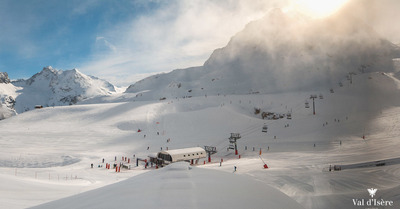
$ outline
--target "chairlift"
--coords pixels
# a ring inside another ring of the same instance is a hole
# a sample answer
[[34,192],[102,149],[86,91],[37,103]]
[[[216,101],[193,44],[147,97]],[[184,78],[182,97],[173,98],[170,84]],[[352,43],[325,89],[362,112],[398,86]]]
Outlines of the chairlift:
[[305,103],[305,108],[310,108],[309,102],[307,100]]
[[262,132],[267,132],[268,128],[266,124],[264,124],[262,128]]
[[322,94],[320,94],[319,97],[319,99],[323,99],[324,98]]
[[330,93],[334,93],[334,91],[331,87],[330,92]]
[[287,119],[292,119],[291,113],[289,113],[291,112],[287,113],[286,117],[287,115]]
[[339,86],[342,87],[343,87],[343,86],[342,82],[339,82]]

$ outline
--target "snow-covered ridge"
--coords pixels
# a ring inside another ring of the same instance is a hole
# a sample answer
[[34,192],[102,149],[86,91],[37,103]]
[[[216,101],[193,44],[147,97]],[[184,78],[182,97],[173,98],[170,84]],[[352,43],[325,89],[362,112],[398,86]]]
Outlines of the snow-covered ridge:
[[88,98],[103,95],[109,95],[115,92],[114,86],[108,82],[92,76],[88,76],[75,69],[63,71],[54,69],[51,67],[45,67],[42,71],[34,75],[30,78],[26,80],[18,80],[11,83],[17,87],[21,87],[20,94],[16,99],[16,103],[15,108],[17,112],[22,112],[33,109],[37,105],[48,106],[71,105]]
[[311,90],[317,88],[330,89],[351,72],[373,72],[380,71],[393,72],[393,58],[400,57],[400,51],[398,47],[381,37],[371,28],[360,20],[344,12],[340,12],[328,18],[321,20],[315,20],[300,18],[296,15],[285,14],[280,9],[274,9],[263,18],[250,23],[240,32],[235,35],[225,47],[215,50],[203,66],[177,70],[164,74],[155,75],[142,80],[129,87],[126,92],[133,93],[148,91],[141,99],[152,99],[207,95],[230,94],[271,93],[304,90]]

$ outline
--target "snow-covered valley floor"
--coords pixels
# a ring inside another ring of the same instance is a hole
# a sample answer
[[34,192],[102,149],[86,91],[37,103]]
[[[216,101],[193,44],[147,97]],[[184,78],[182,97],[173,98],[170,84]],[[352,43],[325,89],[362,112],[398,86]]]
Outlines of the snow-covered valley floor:
[[[2,208],[26,208],[116,183],[143,173],[155,172],[155,168],[144,169],[143,163],[136,168],[134,157],[145,157],[162,149],[172,149],[208,145],[217,147],[218,153],[212,156],[212,163],[200,163],[194,167],[216,170],[249,177],[277,189],[295,200],[306,208],[361,208],[353,205],[353,199],[369,199],[367,188],[378,188],[376,199],[393,200],[396,208],[400,203],[400,166],[395,159],[386,165],[356,168],[353,164],[399,158],[400,111],[399,82],[393,75],[379,73],[355,75],[352,84],[346,81],[343,87],[335,86],[332,94],[327,88],[311,92],[298,92],[263,95],[227,95],[196,97],[184,99],[169,99],[162,101],[139,101],[52,107],[26,112],[0,122],[0,143],[2,150],[0,154],[0,204]],[[292,119],[264,120],[253,112],[255,107],[267,112],[284,113],[292,112]],[[131,159],[132,170],[123,169],[117,174],[114,169],[105,169],[105,164],[121,161],[123,156]],[[240,133],[242,137],[238,142],[239,157],[231,150],[227,151],[230,133]],[[309,98],[311,94],[323,95],[324,99],[315,99],[316,115],[312,114],[312,102]],[[342,165],[345,170],[329,172],[329,165]],[[261,148],[262,158],[270,168],[265,169],[259,156]],[[268,126],[267,134],[261,131],[264,124]],[[305,108],[305,99],[310,103],[311,108]],[[238,171],[232,173],[235,165]],[[243,193],[243,198],[250,194]]]

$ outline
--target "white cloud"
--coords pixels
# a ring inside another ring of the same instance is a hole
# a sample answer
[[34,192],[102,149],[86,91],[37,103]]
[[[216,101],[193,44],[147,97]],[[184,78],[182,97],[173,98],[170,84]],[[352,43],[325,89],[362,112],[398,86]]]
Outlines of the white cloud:
[[100,2],[96,0],[84,0],[86,1],[81,1],[73,2],[74,6],[73,11],[72,9],[72,14],[77,15],[81,15],[87,13],[87,11],[91,8],[92,8]]
[[[208,0],[177,0],[160,3],[161,7],[143,15],[117,25],[99,34],[93,42],[93,52],[90,60],[80,66],[81,71],[109,80],[118,85],[129,85],[138,80],[128,80],[136,78],[135,74],[143,74],[159,72],[166,72],[176,69],[202,65],[216,48],[224,47],[235,34],[243,29],[248,22],[260,18],[272,8],[277,7],[288,10],[296,9],[295,0],[254,0],[250,1],[232,0],[222,0],[218,1]],[[380,24],[375,24],[375,28],[384,27],[379,30],[387,34],[399,37],[397,31],[399,27],[388,27],[380,22],[374,21]],[[146,1],[137,1],[141,6],[146,5]],[[369,2],[378,2],[375,0],[369,0]],[[391,11],[398,11],[394,7]]]
[[104,50],[112,53],[116,53],[117,51],[117,47],[111,43],[107,40],[106,39],[105,37],[96,37],[96,50],[99,51]]
[[[225,46],[233,35],[242,29],[250,21],[260,18],[273,6],[282,6],[286,1],[266,1],[262,0],[246,1],[232,0],[216,1],[193,0],[189,1],[174,1],[145,16],[141,16],[112,28],[98,36],[94,42],[93,53],[91,60],[80,67],[83,72],[111,80],[111,75],[118,74],[122,77],[128,78],[135,74],[140,74],[169,71],[180,68],[202,65],[210,55],[214,49]],[[114,81],[118,85],[128,85],[124,81]],[[103,49],[108,46],[108,51]],[[130,84],[136,81],[132,80]]]

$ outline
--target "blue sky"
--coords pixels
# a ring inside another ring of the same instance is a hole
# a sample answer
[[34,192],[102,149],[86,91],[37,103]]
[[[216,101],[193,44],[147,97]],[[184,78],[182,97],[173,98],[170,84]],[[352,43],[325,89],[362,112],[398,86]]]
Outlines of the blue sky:
[[[261,18],[270,9],[274,7],[301,9],[312,16],[311,8],[321,13],[324,3],[319,7],[314,4],[322,1],[305,0],[254,0],[250,1],[232,0],[121,0],[70,0],[64,1],[42,0],[0,0],[0,72],[8,72],[11,79],[28,78],[40,71],[45,66],[51,66],[56,69],[65,70],[77,68],[83,73],[96,76],[105,79],[118,86],[126,86],[146,76],[159,72],[166,72],[180,68],[202,65],[211,54],[214,49],[225,46],[233,35],[242,29],[250,21]],[[313,6],[304,7],[305,3]]]
[[[183,68],[195,65],[202,65],[215,48],[223,47],[228,41],[230,37],[238,31],[249,21],[262,16],[268,6],[260,0],[249,6],[239,1],[226,0],[220,1],[199,0],[187,1],[138,0],[134,1],[120,0],[75,0],[61,1],[39,0],[1,0],[0,5],[0,71],[6,71],[12,79],[27,78],[40,71],[45,66],[52,66],[57,69],[66,70],[74,68],[78,68],[81,72],[103,78],[117,85],[128,85],[144,76],[157,72],[166,72],[178,68]],[[263,4],[261,8],[256,7]]]
[[[24,78],[29,77],[38,72],[45,66],[51,65],[57,68],[70,69],[81,66],[84,63],[89,62],[93,54],[101,51],[108,50],[105,40],[99,37],[123,23],[149,13],[162,7],[162,3],[157,3],[153,2],[145,3],[138,1],[83,1],[79,0],[57,1],[34,0],[16,1],[0,1],[0,26],[1,30],[0,39],[0,71],[7,71],[12,78]],[[104,42],[99,44],[98,41]]]

